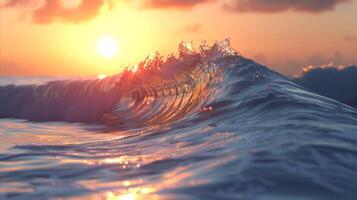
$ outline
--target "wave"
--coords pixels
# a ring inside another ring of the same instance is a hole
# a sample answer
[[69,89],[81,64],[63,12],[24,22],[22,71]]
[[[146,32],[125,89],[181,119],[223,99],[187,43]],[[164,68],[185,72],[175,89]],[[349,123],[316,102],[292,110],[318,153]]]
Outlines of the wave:
[[242,110],[251,109],[250,114],[262,114],[275,108],[280,111],[287,108],[296,107],[304,108],[304,106],[327,109],[331,109],[337,106],[351,113],[355,113],[341,103],[307,92],[281,75],[242,56],[236,51],[230,47],[229,39],[209,45],[203,42],[196,51],[191,42],[180,42],[178,58],[172,55],[165,58],[157,53],[147,58],[135,66],[126,69],[120,74],[101,79],[54,81],[41,85],[25,85],[21,86],[9,85],[0,87],[0,96],[2,100],[0,118],[18,118],[36,121],[58,121],[103,123],[120,126],[141,126],[166,123],[198,117],[203,113],[218,113],[233,105]]
[[190,43],[182,42],[179,47],[179,57],[171,56],[165,58],[158,54],[148,57],[134,68],[126,69],[123,73],[103,79],[53,81],[43,85],[29,85],[21,86],[9,85],[0,87],[0,97],[2,101],[0,117],[5,118],[20,118],[35,121],[60,121],[83,122],[94,122],[103,121],[110,124],[125,123],[129,120],[136,120],[143,123],[150,123],[161,118],[160,122],[171,121],[182,117],[196,109],[214,93],[212,89],[219,76],[216,65],[213,61],[220,57],[230,55],[238,55],[234,50],[230,49],[228,39],[210,47],[206,44],[202,44],[199,51],[194,50]]
[[336,67],[330,66],[326,67],[326,66],[319,67],[317,66],[309,68],[305,68],[306,71],[299,77],[295,77],[292,81],[314,92],[340,101],[350,106],[357,107],[357,93],[354,91],[357,91],[357,66],[350,65],[352,66],[342,66]]
[[[179,199],[307,199],[355,199],[357,180],[356,168],[357,152],[357,110],[335,100],[313,93],[294,83],[289,79],[241,55],[230,47],[228,39],[210,46],[203,43],[196,51],[190,43],[182,42],[179,47],[179,55],[165,57],[155,54],[120,74],[103,79],[55,81],[40,85],[0,86],[1,108],[1,118],[19,118],[37,121],[57,121],[86,122],[80,125],[73,123],[34,123],[17,120],[0,120],[4,140],[0,157],[3,171],[0,175],[0,182],[6,183],[4,197],[19,199],[35,198],[39,199],[76,197],[82,195],[93,195],[99,199],[104,191],[108,198],[124,198],[144,195],[142,189],[158,198]],[[150,195],[142,199],[150,199]]]

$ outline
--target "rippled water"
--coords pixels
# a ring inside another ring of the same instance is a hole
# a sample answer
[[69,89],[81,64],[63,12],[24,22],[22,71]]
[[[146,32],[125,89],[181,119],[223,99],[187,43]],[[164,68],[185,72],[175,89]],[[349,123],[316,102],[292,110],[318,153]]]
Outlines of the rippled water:
[[45,84],[20,86],[0,86],[0,96],[2,101],[0,125],[1,129],[0,162],[0,197],[6,199],[45,199],[52,198],[119,199],[123,200],[142,199],[349,199],[357,199],[357,110],[334,100],[306,91],[281,75],[241,56],[229,47],[228,42],[224,41],[211,47],[201,46],[199,53],[185,44],[180,48],[180,59],[157,64],[158,58],[148,59],[134,68],[132,72],[99,80],[57,81]]

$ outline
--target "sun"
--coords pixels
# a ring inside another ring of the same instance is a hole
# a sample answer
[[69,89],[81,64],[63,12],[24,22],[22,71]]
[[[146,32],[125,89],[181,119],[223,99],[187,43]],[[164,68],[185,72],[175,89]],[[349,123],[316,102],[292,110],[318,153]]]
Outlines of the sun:
[[100,55],[106,58],[111,58],[117,54],[118,50],[118,44],[116,40],[114,38],[110,37],[103,37],[98,41],[97,46],[97,50]]

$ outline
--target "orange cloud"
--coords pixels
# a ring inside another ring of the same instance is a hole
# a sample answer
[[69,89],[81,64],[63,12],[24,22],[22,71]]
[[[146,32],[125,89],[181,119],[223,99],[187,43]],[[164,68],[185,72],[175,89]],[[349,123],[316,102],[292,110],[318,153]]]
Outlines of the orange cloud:
[[[31,12],[31,17],[34,23],[42,24],[46,24],[58,21],[64,22],[77,23],[84,22],[89,20],[95,17],[99,14],[100,10],[103,6],[107,5],[111,8],[114,1],[110,0],[83,0],[79,2],[76,6],[72,7],[67,7],[63,5],[63,0],[44,0],[40,5],[34,8]],[[7,8],[20,8],[25,6],[27,7],[36,5],[36,3],[39,4],[39,1],[31,0],[11,0],[0,7]]]
[[291,10],[300,12],[317,13],[333,10],[337,4],[347,2],[351,0],[234,0],[229,4],[225,4],[224,7],[225,9],[236,12],[253,12],[272,13],[276,13]]
[[178,32],[189,33],[197,33],[201,31],[203,26],[202,24],[198,23],[194,24],[191,24],[183,27],[183,29]]
[[143,7],[145,8],[160,9],[169,8],[173,8],[184,9],[191,8],[197,5],[202,3],[206,3],[216,1],[214,0],[146,0],[145,2],[144,0]]
[[352,41],[357,41],[357,36],[346,36],[344,39],[344,40],[349,42]]

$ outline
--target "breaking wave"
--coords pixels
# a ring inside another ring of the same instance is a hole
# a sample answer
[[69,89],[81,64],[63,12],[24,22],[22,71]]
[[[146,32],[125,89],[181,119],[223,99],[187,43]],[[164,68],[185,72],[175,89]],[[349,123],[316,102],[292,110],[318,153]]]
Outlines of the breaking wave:
[[[152,187],[146,192],[163,198],[176,199],[286,199],[293,197],[321,199],[352,199],[356,196],[357,174],[355,170],[357,166],[357,110],[337,101],[310,92],[281,75],[242,56],[230,47],[228,39],[211,45],[203,44],[196,50],[188,43],[182,42],[179,47],[179,55],[165,57],[155,54],[120,74],[102,79],[55,81],[39,85],[9,85],[0,87],[1,107],[0,118],[17,118],[35,121],[62,121],[106,124],[104,129],[113,135],[126,135],[120,139],[90,140],[97,137],[92,133],[72,134],[59,144],[16,145],[0,155],[0,162],[5,164],[0,180],[13,184],[26,184],[35,190],[13,193],[6,193],[7,197],[40,198],[76,196],[114,190],[120,195],[131,191],[136,193],[135,188]],[[55,183],[56,187],[48,186],[49,192],[44,192],[39,185],[44,178]],[[129,181],[135,185],[129,190],[108,183]],[[73,142],[70,138],[77,138],[85,134],[87,139]],[[11,163],[24,168],[10,168]],[[56,184],[62,185],[59,191]],[[55,134],[50,137],[62,137]]]
[[191,43],[184,42],[180,43],[178,59],[172,55],[165,58],[157,53],[147,58],[136,66],[126,69],[123,73],[103,79],[54,81],[43,85],[32,85],[18,86],[10,85],[0,87],[0,96],[3,101],[1,108],[0,118],[18,118],[36,121],[59,121],[82,122],[97,122],[102,121],[112,125],[117,124],[128,125],[129,121],[135,121],[135,125],[172,122],[199,111],[203,107],[218,98],[218,91],[228,75],[229,68],[225,69],[219,63],[221,58],[244,59],[229,46],[229,39],[210,46],[204,43],[200,46],[198,51],[194,50]]

